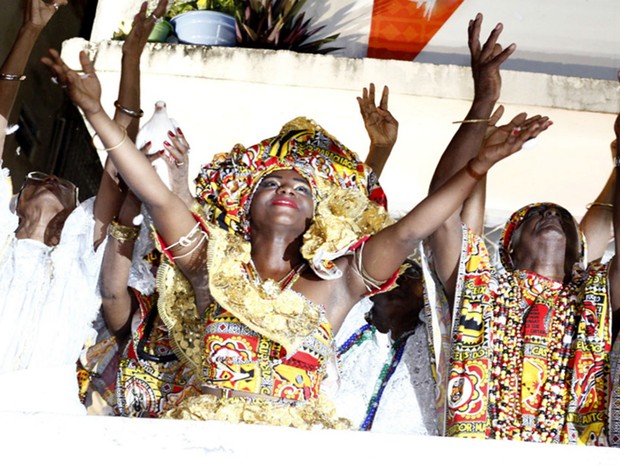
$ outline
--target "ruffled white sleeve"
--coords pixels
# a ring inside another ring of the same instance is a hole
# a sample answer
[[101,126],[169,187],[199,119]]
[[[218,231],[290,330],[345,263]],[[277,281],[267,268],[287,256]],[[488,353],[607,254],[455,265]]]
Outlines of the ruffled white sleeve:
[[95,251],[94,244],[94,236],[95,220],[93,210],[95,198],[93,197],[80,204],[69,216],[63,228],[60,242],[57,248],[56,259],[62,260],[67,259],[75,259],[72,273],[78,273],[84,286],[80,292],[80,297],[85,303],[83,316],[89,325],[97,317],[100,302],[99,277],[107,237]]
[[0,254],[1,252],[6,240],[12,236],[18,225],[18,218],[11,209],[10,206],[13,195],[9,169],[3,167],[0,171]]

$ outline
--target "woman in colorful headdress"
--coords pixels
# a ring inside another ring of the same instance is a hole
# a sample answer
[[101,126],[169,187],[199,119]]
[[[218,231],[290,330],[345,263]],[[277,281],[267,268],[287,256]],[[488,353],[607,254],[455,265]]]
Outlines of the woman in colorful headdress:
[[[160,310],[181,355],[194,365],[205,394],[187,400],[168,415],[177,418],[215,419],[309,427],[316,424],[332,427],[343,427],[318,395],[331,347],[332,331],[337,329],[351,307],[366,294],[388,289],[397,275],[400,266],[417,244],[435,230],[469,194],[478,177],[511,153],[511,145],[485,154],[455,176],[396,223],[389,225],[388,213],[371,198],[377,198],[374,180],[354,155],[316,124],[304,118],[287,124],[278,136],[246,149],[238,146],[230,154],[219,156],[203,172],[204,183],[200,193],[205,214],[193,215],[178,197],[165,187],[149,163],[103,110],[100,101],[101,89],[92,64],[84,52],[79,55],[86,77],[81,78],[63,62],[55,50],[44,60],[92,125],[128,186],[143,202],[152,217],[170,264],[160,266],[158,281]],[[522,142],[540,130],[534,124],[517,137]]]
[[[525,206],[513,214],[504,229],[500,243],[500,265],[492,266],[485,242],[462,222],[458,212],[433,234],[430,242],[435,270],[449,299],[453,300],[452,320],[446,326],[451,342],[446,366],[447,416],[446,434],[452,436],[603,445],[607,443],[606,428],[609,393],[609,355],[612,340],[611,319],[614,298],[620,297],[618,272],[615,259],[606,265],[596,261],[585,268],[585,244],[577,223],[565,209],[549,202]],[[479,146],[490,149],[500,140],[518,135],[535,120],[546,129],[551,124],[546,118],[519,115],[506,125],[491,129],[486,141],[488,119],[499,96],[499,65],[514,51],[514,45],[503,50],[496,42],[502,27],[496,27],[482,48],[478,39],[482,18],[478,16],[470,25],[470,45],[476,93],[472,108],[454,138],[464,150],[446,152],[440,161],[431,184],[431,192],[462,167],[478,157]],[[620,135],[620,117],[615,131]],[[479,188],[485,189],[482,178]]]

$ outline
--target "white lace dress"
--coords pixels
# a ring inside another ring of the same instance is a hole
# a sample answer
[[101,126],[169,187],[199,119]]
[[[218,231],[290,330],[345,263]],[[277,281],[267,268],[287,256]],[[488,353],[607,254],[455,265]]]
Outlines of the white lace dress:
[[[402,357],[382,394],[371,431],[377,432],[434,435],[438,434],[435,404],[435,383],[432,373],[425,325],[421,323],[407,340]],[[351,420],[354,426],[360,427],[365,418],[369,403],[378,384],[382,369],[392,358],[392,344],[388,335],[375,331],[366,331],[366,337],[359,345],[355,345],[342,355],[339,360],[340,376],[337,390],[331,394],[339,414]],[[365,322],[363,315],[373,305],[369,300],[365,300],[352,309],[336,337],[337,347],[341,347]]]
[[85,342],[96,335],[92,325],[100,307],[100,299],[97,287],[104,243],[95,251],[93,247],[94,220],[92,211],[94,199],[84,202],[66,220],[58,246],[50,247],[35,240],[15,238],[14,232],[17,226],[17,218],[9,208],[11,193],[7,186],[8,170],[3,168],[0,172],[0,411],[50,412],[84,414],[84,409],[79,401],[76,371],[76,361]]

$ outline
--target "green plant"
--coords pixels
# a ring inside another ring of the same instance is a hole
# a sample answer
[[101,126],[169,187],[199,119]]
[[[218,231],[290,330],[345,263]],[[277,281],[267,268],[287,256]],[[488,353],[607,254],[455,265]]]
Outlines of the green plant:
[[312,40],[325,26],[311,27],[311,18],[305,19],[305,12],[299,12],[307,0],[238,0],[238,4],[243,7],[238,9],[236,14],[237,26],[237,46],[252,48],[285,49],[305,53],[317,53],[324,54],[341,49],[338,47],[323,47],[337,38],[340,34],[336,34],[320,39]]
[[236,17],[240,7],[240,2],[236,0],[175,0],[168,10],[165,17],[169,19],[188,11],[201,10],[212,10],[231,15]]
[[307,0],[176,0],[169,9],[166,15],[167,20],[188,11],[199,10],[213,10],[228,14],[235,17],[237,25],[237,46],[250,48],[285,49],[305,53],[315,53],[324,54],[341,49],[338,47],[325,47],[325,45],[334,41],[340,34],[335,34],[319,39],[313,39],[325,26],[313,27],[311,18],[306,18],[305,12],[299,12]]

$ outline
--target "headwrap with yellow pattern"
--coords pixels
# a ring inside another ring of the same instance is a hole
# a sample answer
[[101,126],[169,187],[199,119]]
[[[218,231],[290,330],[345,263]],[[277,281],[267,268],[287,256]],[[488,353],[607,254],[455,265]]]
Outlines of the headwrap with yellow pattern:
[[313,223],[304,236],[303,254],[317,275],[324,279],[335,279],[341,274],[332,261],[363,236],[376,233],[390,222],[386,210],[387,200],[374,172],[351,151],[313,121],[300,116],[286,124],[277,136],[262,141],[248,148],[238,144],[228,153],[217,154],[211,163],[204,166],[196,179],[196,196],[201,204],[207,220],[241,235],[246,241],[250,239],[249,209],[254,192],[263,177],[276,170],[293,169],[300,173],[310,184],[315,202],[315,212]]
[[573,219],[580,243],[579,257],[577,263],[584,270],[586,266],[586,243],[583,233],[568,210],[554,203],[546,202],[538,202],[525,206],[513,213],[503,229],[499,244],[499,254],[502,265],[507,271],[514,271],[514,264],[510,253],[511,249],[511,243],[515,232],[521,225],[528,213],[535,208],[542,207],[550,208],[551,207],[558,209],[564,215]]

